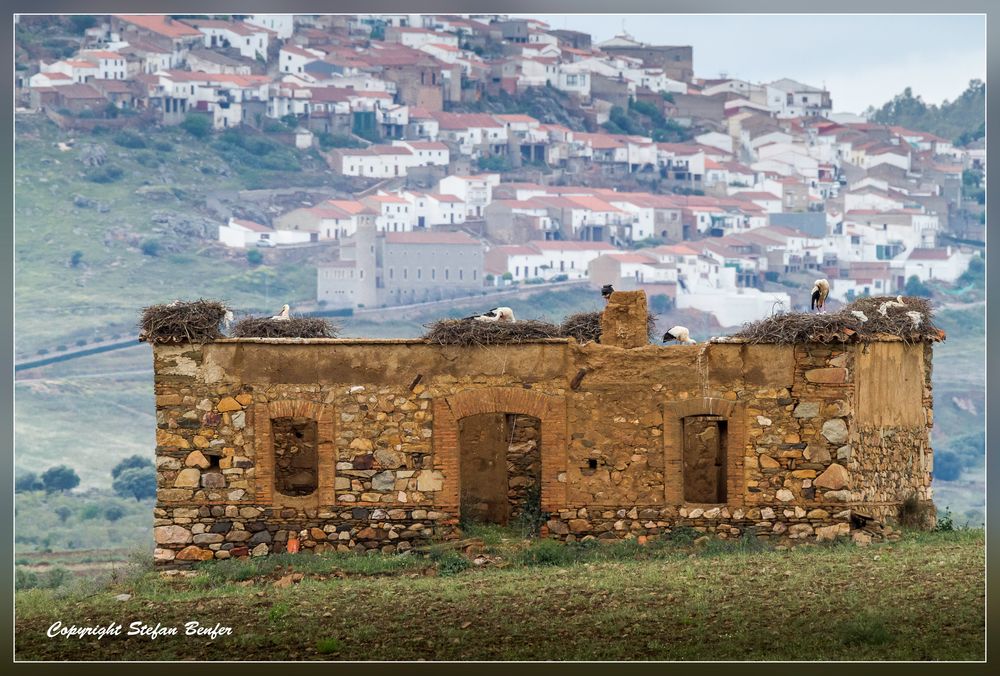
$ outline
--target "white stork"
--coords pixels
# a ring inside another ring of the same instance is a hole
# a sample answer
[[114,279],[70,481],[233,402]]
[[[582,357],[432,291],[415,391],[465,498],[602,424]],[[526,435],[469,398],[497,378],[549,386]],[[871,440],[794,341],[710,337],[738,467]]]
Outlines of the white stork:
[[496,307],[480,315],[469,316],[464,319],[468,320],[472,320],[488,322],[506,322],[515,323],[515,318],[512,309],[508,307]]
[[270,319],[275,320],[281,320],[286,321],[290,319],[289,312],[290,312],[290,308],[288,304],[284,304],[279,314],[270,318]]
[[902,308],[907,307],[901,295],[897,295],[895,301],[886,301],[881,304],[878,310],[879,314],[886,318],[888,309],[897,307]]
[[828,280],[824,279],[818,279],[815,282],[811,292],[811,309],[814,310],[824,311],[825,303],[830,291],[830,286]]
[[697,344],[697,341],[690,338],[690,333],[688,328],[681,326],[674,326],[665,333],[663,337],[664,344],[665,343],[673,339],[681,343],[690,345]]
[[228,333],[230,326],[234,319],[234,313],[230,310],[226,310],[223,319],[224,324],[224,328]]

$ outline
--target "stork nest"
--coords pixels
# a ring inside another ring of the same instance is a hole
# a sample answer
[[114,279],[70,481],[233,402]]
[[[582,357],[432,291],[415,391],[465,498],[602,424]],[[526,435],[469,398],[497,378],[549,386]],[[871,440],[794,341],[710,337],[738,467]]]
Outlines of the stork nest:
[[266,317],[248,317],[238,321],[234,328],[233,336],[244,338],[252,337],[261,338],[335,338],[340,328],[326,320],[316,317],[293,317],[287,320],[276,320]]
[[154,305],[143,308],[139,324],[139,340],[153,344],[190,343],[201,343],[210,342],[224,336],[220,328],[228,309],[222,302],[200,299],[196,301]]
[[545,322],[530,320],[519,320],[515,322],[490,322],[471,319],[443,319],[424,326],[428,329],[423,338],[428,342],[440,345],[485,346],[528,343],[542,339],[562,337],[558,326]]
[[[765,319],[746,324],[731,336],[753,343],[788,344],[806,342],[832,343],[861,342],[875,342],[889,336],[897,337],[909,344],[927,341],[941,341],[946,334],[933,323],[933,314],[929,300],[917,297],[903,297],[905,307],[885,306],[885,314],[878,312],[885,302],[896,302],[893,296],[861,297],[836,313],[824,314],[800,313],[781,313]],[[914,321],[909,312],[919,312],[919,322]],[[861,312],[867,319],[856,316],[851,312]]]
[[[601,320],[602,312],[593,312],[577,313],[567,317],[560,326],[560,335],[574,338],[578,343],[583,344],[590,342],[600,342],[601,332]],[[651,341],[655,341],[656,325],[656,316],[652,314],[647,314],[647,335]]]

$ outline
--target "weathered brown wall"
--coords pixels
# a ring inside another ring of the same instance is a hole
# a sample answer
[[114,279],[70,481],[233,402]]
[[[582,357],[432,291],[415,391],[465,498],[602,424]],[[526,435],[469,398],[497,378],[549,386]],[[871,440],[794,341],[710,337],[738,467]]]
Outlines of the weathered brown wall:
[[[852,509],[887,515],[912,491],[929,498],[931,451],[930,348],[891,343],[862,346],[711,344],[625,348],[560,340],[491,348],[439,347],[416,341],[273,341],[225,340],[203,346],[156,347],[158,504],[156,511],[157,556],[161,562],[282,551],[289,530],[302,531],[306,547],[407,549],[416,540],[453,534],[460,510],[460,421],[474,415],[508,413],[537,418],[542,509],[549,514],[548,533],[561,538],[654,536],[687,524],[728,538],[751,526],[759,533],[796,538],[844,532]],[[684,421],[692,416],[719,416],[725,420],[725,503],[699,504],[684,501]],[[275,490],[273,420],[300,416],[316,421],[317,491],[307,496],[286,496]],[[882,387],[882,378],[892,378],[901,408],[888,403],[857,408]],[[218,470],[202,465],[205,453],[221,457]],[[574,390],[569,386],[581,369],[587,372]],[[919,421],[910,409],[919,398]]]

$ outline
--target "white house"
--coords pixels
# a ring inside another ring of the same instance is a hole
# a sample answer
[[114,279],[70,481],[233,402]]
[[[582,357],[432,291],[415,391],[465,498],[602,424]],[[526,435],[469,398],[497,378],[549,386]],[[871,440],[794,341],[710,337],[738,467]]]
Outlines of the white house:
[[391,145],[407,149],[413,154],[413,162],[412,166],[447,166],[450,162],[450,152],[448,146],[442,142],[422,141],[393,141]]
[[88,61],[96,64],[98,69],[97,79],[119,80],[123,80],[127,79],[127,62],[125,56],[114,51],[102,50],[95,50],[93,51],[83,51],[78,56],[83,60]]
[[286,230],[275,230],[265,225],[248,220],[231,217],[226,225],[219,225],[219,239],[224,245],[235,248],[244,248],[255,245],[260,241],[269,241],[275,244],[289,244],[311,241],[309,232]]
[[279,69],[281,73],[303,74],[305,69],[306,64],[323,58],[326,54],[320,50],[305,48],[289,44],[284,44],[279,51]]
[[284,40],[290,38],[294,33],[294,15],[290,14],[252,14],[243,21],[252,26],[257,26],[265,28],[276,33],[278,38]]
[[196,18],[184,20],[187,24],[197,28],[204,36],[204,46],[211,48],[237,48],[244,58],[267,60],[270,30],[243,22],[232,22],[228,21]]
[[377,215],[375,220],[376,230],[384,232],[408,232],[413,230],[414,220],[413,206],[408,200],[401,196],[379,192],[379,194],[362,198],[361,202],[375,211]]
[[916,275],[921,281],[934,280],[939,280],[950,283],[955,282],[968,268],[973,255],[948,246],[943,248],[916,248],[911,251],[903,264],[906,279]]
[[457,196],[466,206],[467,218],[477,219],[482,218],[486,207],[492,200],[492,188],[500,184],[500,174],[482,174],[473,176],[452,175],[439,180],[438,193]]

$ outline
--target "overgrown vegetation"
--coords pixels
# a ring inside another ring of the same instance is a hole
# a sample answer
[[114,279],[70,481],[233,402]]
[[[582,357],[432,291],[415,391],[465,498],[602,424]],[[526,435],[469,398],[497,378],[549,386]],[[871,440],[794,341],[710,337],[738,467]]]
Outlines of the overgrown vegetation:
[[877,110],[867,110],[867,115],[871,121],[879,124],[896,125],[919,131],[933,133],[961,146],[985,136],[986,84],[982,80],[975,79],[970,81],[966,90],[952,102],[945,101],[940,105],[926,104],[920,96],[914,96],[911,87],[907,88]]
[[[355,554],[285,555],[198,564],[193,577],[166,578],[140,567],[121,572],[108,587],[85,580],[56,589],[27,588],[25,572],[16,599],[18,658],[103,659],[123,649],[134,659],[181,658],[217,659],[231,656],[236,639],[243,658],[427,659],[536,659],[685,660],[980,659],[984,653],[984,536],[982,530],[908,534],[898,542],[862,548],[834,545],[775,550],[750,537],[732,542],[692,544],[684,538],[656,540],[644,546],[634,541],[565,545],[546,540],[527,541],[495,531],[482,539],[484,553],[465,556],[446,546],[403,555]],[[43,632],[54,620],[101,625],[134,607],[168,625],[190,621],[239,627],[238,636],[202,642],[119,638],[97,642],[53,642]],[[294,571],[303,575],[297,584],[274,585]],[[124,604],[113,597],[122,592],[131,596]],[[596,636],[616,636],[616,641],[595,640]],[[318,622],[316,608],[329,609]]]

